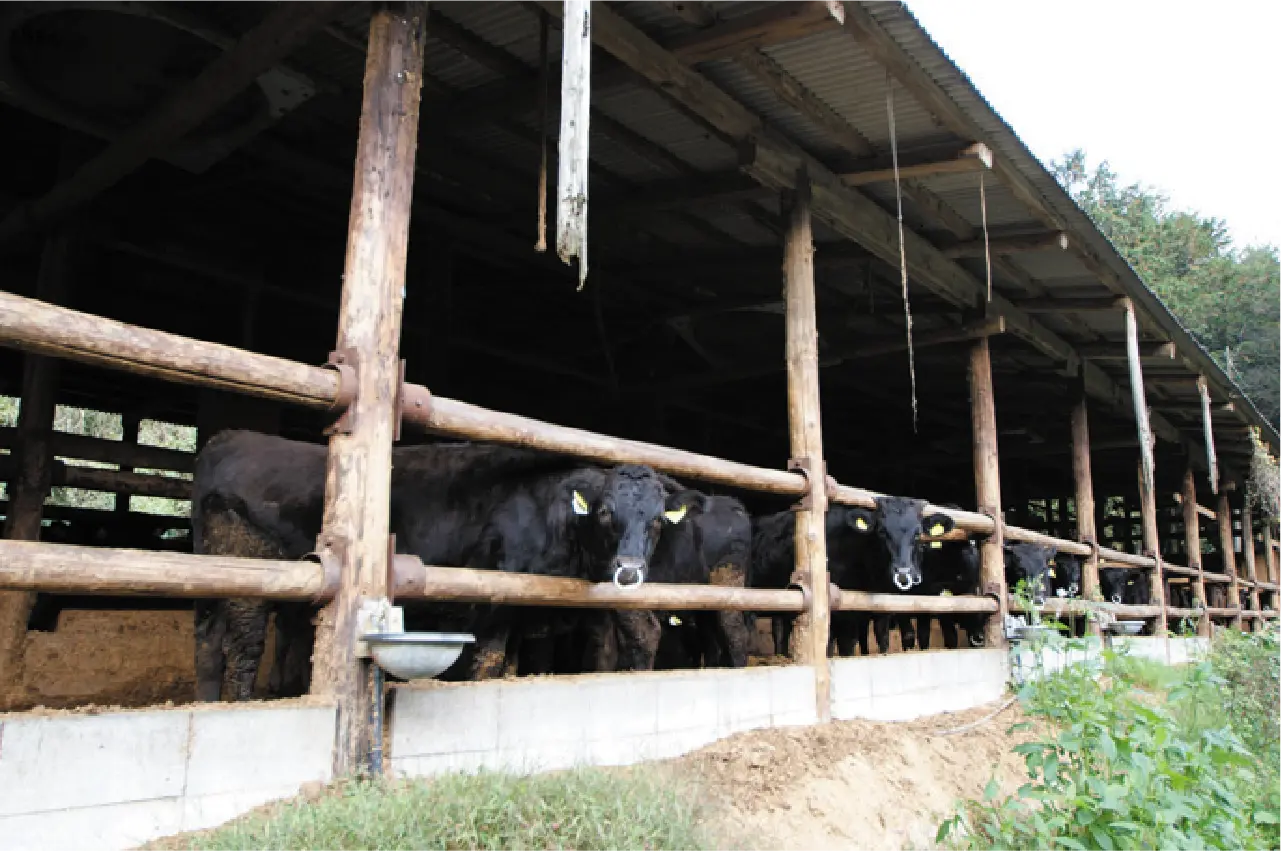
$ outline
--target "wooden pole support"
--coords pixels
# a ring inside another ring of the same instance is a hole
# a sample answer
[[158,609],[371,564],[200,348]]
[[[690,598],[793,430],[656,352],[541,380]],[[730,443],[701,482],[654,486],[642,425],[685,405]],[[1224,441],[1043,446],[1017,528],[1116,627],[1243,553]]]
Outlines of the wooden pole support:
[[352,358],[358,385],[348,410],[350,431],[333,433],[329,447],[322,539],[341,560],[341,579],[335,601],[322,612],[317,631],[313,691],[333,698],[338,708],[334,776],[352,775],[361,768],[369,748],[368,706],[373,698],[368,666],[355,656],[356,620],[362,600],[386,596],[392,443],[396,429],[396,402],[400,389],[398,354],[419,117],[426,14],[426,4],[414,3],[395,9],[376,7],[371,18],[336,349]]
[[1253,519],[1249,495],[1243,497],[1241,515],[1242,537],[1242,551],[1247,579],[1251,583],[1249,592],[1250,610],[1258,612],[1260,608],[1257,568],[1254,548]]
[[1150,576],[1151,598],[1161,606],[1162,612],[1157,619],[1156,634],[1164,634],[1168,622],[1164,613],[1164,579],[1160,564],[1160,548],[1155,496],[1154,469],[1154,442],[1145,395],[1136,312],[1132,301],[1126,300],[1125,305],[1126,343],[1131,391],[1139,442],[1139,483],[1140,513],[1142,520],[1143,548],[1156,562]]
[[[1197,502],[1194,472],[1190,465],[1185,471],[1182,486],[1182,506],[1185,536],[1187,566],[1197,571],[1194,586],[1196,598],[1203,607],[1209,606],[1205,588],[1205,575],[1201,550],[1201,543],[1199,522],[1200,518],[1199,507]],[[1198,619],[1198,635],[1207,638],[1211,635],[1211,622],[1207,614]]]
[[821,426],[813,240],[808,179],[802,174],[797,178],[797,190],[785,197],[786,221],[783,274],[786,306],[786,348],[788,409],[791,457],[805,466],[809,485],[808,504],[796,511],[795,536],[795,576],[810,590],[811,610],[798,618],[791,639],[790,655],[796,662],[814,667],[817,716],[821,722],[830,719],[830,672],[827,659],[830,622],[829,593],[825,531],[827,497]]
[[1142,462],[1138,468],[1140,508],[1143,548],[1146,554],[1152,558],[1154,562],[1148,576],[1150,584],[1150,599],[1161,608],[1161,613],[1156,620],[1154,634],[1163,635],[1168,627],[1168,620],[1165,613],[1166,600],[1163,563],[1160,552],[1159,526],[1155,495],[1149,480],[1145,475]]
[[[1095,520],[1095,509],[1090,452],[1090,440],[1088,422],[1088,400],[1083,391],[1072,411],[1071,420],[1073,471],[1075,486],[1075,501],[1077,524],[1077,538],[1080,542],[1096,545],[1098,541]],[[1098,552],[1096,546],[1083,563],[1081,593],[1086,600],[1093,600],[1099,592]],[[1101,635],[1101,629],[1096,621],[1090,620],[1088,626],[1090,635]]]
[[1219,491],[1219,475],[1213,431],[1210,397],[1207,380],[1203,374],[1197,377],[1197,385],[1200,397],[1204,438],[1208,470],[1212,493],[1217,495]]
[[[1239,610],[1239,578],[1237,574],[1234,545],[1233,515],[1228,487],[1222,487],[1218,496],[1217,518],[1219,529],[1220,550],[1222,554],[1222,571],[1229,579],[1229,608]],[[1239,629],[1241,625],[1241,619],[1238,613],[1233,619],[1233,626]]]
[[[13,482],[3,537],[13,540],[39,541],[44,503],[50,491],[53,470],[52,429],[55,412],[59,365],[56,359],[28,353],[23,359],[22,401],[14,446],[17,468]],[[28,621],[36,596],[29,592],[0,593],[0,695],[18,685]],[[38,297],[55,303],[66,299],[71,273],[72,238],[64,231],[45,240],[36,287]]]
[[980,583],[984,593],[997,595],[999,606],[997,613],[987,620],[985,635],[987,648],[1005,647],[1004,621],[1008,610],[1008,596],[1005,578],[1003,545],[1004,537],[1001,508],[998,439],[989,340],[981,337],[971,348],[969,371],[973,442],[974,470],[977,504],[982,512],[989,514],[995,524],[993,534],[980,542]]

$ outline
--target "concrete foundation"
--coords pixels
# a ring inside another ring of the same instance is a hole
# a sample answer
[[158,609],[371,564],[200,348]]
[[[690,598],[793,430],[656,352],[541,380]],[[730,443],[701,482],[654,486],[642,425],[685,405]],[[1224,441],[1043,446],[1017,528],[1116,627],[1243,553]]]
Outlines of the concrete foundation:
[[211,708],[113,712],[97,715],[0,715],[0,851],[27,849],[129,848],[168,834],[216,826],[264,803],[295,794],[304,782],[330,780],[336,711],[330,706],[279,705],[226,709]]

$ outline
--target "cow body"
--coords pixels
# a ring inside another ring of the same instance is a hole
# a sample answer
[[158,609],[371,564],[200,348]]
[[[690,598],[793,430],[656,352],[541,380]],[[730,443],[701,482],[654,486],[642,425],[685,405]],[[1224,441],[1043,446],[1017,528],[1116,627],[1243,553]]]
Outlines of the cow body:
[[[1079,599],[1081,595],[1083,567],[1081,557],[1070,554],[1057,554],[1050,575],[1050,587],[1054,596],[1060,599]],[[1065,617],[1065,623],[1073,636],[1082,637],[1085,633],[1086,620],[1083,615],[1072,614]]]
[[1115,568],[1109,567],[1099,569],[1100,589],[1105,602],[1129,605],[1148,605],[1150,601],[1150,584],[1144,571],[1137,568]]
[[[573,459],[506,447],[464,444],[397,447],[393,452],[390,515],[399,550],[432,564],[576,577],[631,586],[646,581],[664,521],[668,492],[650,468],[626,465],[607,470],[578,465]],[[296,560],[312,550],[322,522],[326,448],[250,432],[232,431],[218,434],[199,455],[193,491],[193,533],[196,552]],[[230,663],[233,698],[249,698],[262,652],[271,603],[250,599],[197,604],[197,697],[215,701],[220,695],[225,665]],[[498,606],[466,606],[428,603],[406,606],[407,629],[472,630],[478,639],[446,676],[480,678],[502,673],[513,625],[527,624],[535,636],[554,615]],[[277,605],[277,661],[272,684],[284,694],[305,691],[311,609],[305,605]],[[634,628],[624,642],[625,652],[634,652]]]
[[[946,594],[957,596],[979,594],[980,558],[976,542],[967,540],[934,542],[925,550],[923,568],[924,581],[921,586],[924,594],[935,596]],[[985,616],[976,614],[962,615],[920,615],[917,619],[917,638],[921,649],[929,649],[931,637],[931,619],[937,616],[945,647],[951,649],[959,647],[959,627],[964,628],[969,646],[976,647],[983,645]]]

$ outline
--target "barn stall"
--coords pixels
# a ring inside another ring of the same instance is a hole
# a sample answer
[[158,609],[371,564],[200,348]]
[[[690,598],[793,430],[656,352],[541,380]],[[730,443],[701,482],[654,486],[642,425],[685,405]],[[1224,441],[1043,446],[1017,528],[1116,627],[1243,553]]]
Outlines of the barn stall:
[[[247,724],[337,730],[301,741],[266,738],[230,751],[243,768],[295,747],[308,753],[302,773],[176,795],[166,788],[113,800],[51,796],[58,812],[147,801],[129,837],[213,822],[310,780],[354,772],[376,752],[393,771],[416,773],[499,764],[540,767],[665,756],[739,729],[856,716],[889,717],[973,705],[1000,693],[1010,600],[1001,555],[1005,542],[1047,542],[1084,559],[1083,601],[1051,602],[1050,610],[1140,619],[1156,641],[1179,622],[1207,637],[1214,623],[1248,627],[1276,610],[1276,524],[1251,515],[1244,484],[1257,439],[1275,456],[1278,435],[1136,275],[902,6],[894,3],[464,3],[382,8],[337,4],[16,4],[5,10],[0,71],[8,159],[0,237],[8,274],[0,299],[1,391],[23,403],[3,440],[6,530],[0,573],[0,692],[8,709],[191,701],[191,598],[238,597],[323,601],[311,694],[299,703],[64,716],[6,715],[6,747],[67,724],[88,744],[98,723],[188,730],[165,777],[198,775]],[[794,588],[658,586],[621,590],[563,578],[492,576],[389,554],[386,469],[392,445],[442,438],[493,441],[609,463],[639,463],[745,502],[755,515],[795,507],[798,533]],[[787,665],[385,689],[356,650],[361,600],[413,598],[583,608],[727,609],[798,614]],[[194,448],[228,427],[330,443],[326,522],[313,560],[293,562],[191,555],[186,511]],[[941,597],[870,594],[829,585],[822,528],[828,504],[868,507],[889,493],[925,497],[981,548],[981,594]],[[830,612],[985,614],[985,649],[828,659]],[[1148,606],[1094,603],[1100,567],[1138,567],[1151,583]],[[53,429],[60,406],[114,419],[119,440]],[[563,719],[614,701],[633,727],[565,730]],[[108,496],[102,507],[45,505],[52,486]],[[193,433],[188,451],[147,444],[147,423]],[[49,825],[37,798],[0,816]],[[588,229],[573,230],[572,200],[586,186]],[[1190,584],[1195,608],[1169,606],[1172,585]],[[390,707],[386,738],[375,735],[369,707]],[[170,512],[141,511],[141,499],[169,500]],[[588,17],[564,35],[563,15]]]

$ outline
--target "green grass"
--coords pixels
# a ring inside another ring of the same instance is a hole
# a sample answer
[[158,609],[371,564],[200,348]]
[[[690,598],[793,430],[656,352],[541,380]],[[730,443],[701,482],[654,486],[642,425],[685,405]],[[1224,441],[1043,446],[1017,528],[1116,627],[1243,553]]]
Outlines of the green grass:
[[166,848],[215,849],[598,849],[628,848],[699,849],[711,847],[701,828],[695,794],[681,783],[651,769],[618,770],[583,769],[524,778],[494,773],[446,776],[427,781],[375,783],[354,782],[334,787],[329,794],[312,801],[293,800],[212,831],[176,837],[163,843]]

